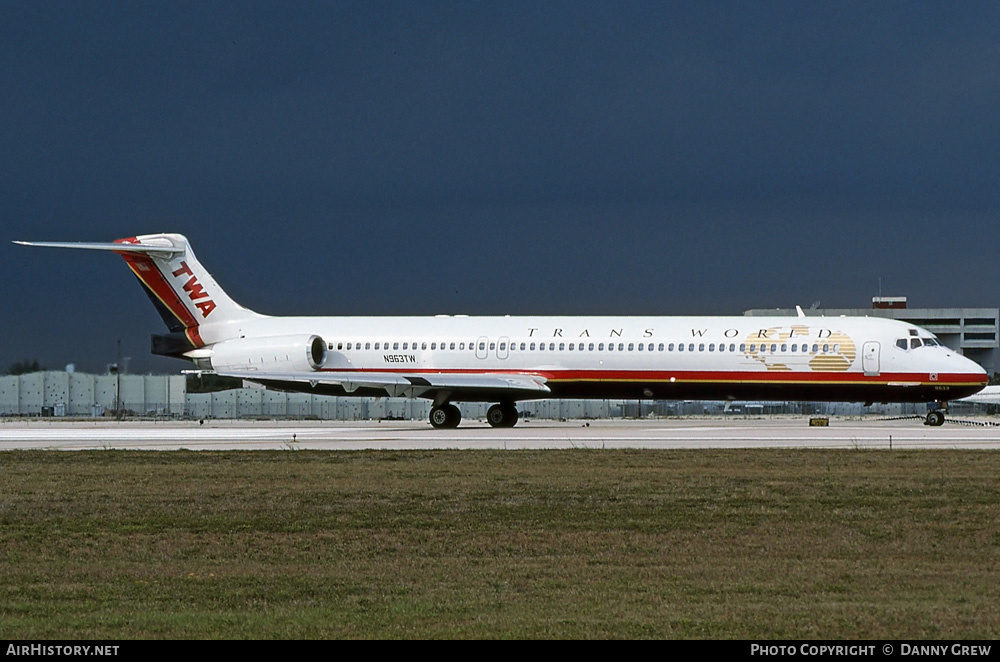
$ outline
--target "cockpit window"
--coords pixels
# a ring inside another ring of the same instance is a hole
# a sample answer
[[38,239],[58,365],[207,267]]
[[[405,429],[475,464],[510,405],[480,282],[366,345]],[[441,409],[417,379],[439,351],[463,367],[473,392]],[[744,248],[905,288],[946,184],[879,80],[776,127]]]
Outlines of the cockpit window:
[[932,336],[933,337],[914,337],[897,339],[895,343],[898,348],[905,350],[910,350],[925,346],[943,346],[938,339]]

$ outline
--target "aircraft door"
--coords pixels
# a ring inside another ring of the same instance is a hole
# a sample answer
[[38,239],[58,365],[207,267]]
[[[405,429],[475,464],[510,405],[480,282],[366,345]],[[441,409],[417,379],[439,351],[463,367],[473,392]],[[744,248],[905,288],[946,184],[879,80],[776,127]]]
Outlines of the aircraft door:
[[501,337],[498,342],[497,349],[497,357],[502,360],[507,359],[509,355],[509,347],[510,343],[508,337]]
[[479,359],[486,359],[488,355],[488,350],[489,342],[488,337],[482,336],[477,339],[476,344],[476,357]]
[[880,361],[879,357],[880,343],[872,341],[863,343],[862,364],[865,376],[877,376],[880,372]]

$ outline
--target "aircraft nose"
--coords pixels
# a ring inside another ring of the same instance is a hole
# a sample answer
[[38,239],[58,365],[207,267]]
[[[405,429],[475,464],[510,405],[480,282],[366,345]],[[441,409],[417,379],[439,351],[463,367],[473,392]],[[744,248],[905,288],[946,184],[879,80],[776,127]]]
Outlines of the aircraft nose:
[[988,377],[986,370],[978,363],[951,349],[946,355],[950,368],[956,372],[971,375],[979,375],[985,378]]
[[962,355],[955,355],[952,360],[957,362],[957,367],[961,373],[967,375],[972,378],[972,383],[981,386],[985,386],[988,382],[989,376],[986,370],[978,363]]
[[970,373],[983,376],[984,378],[988,377],[986,370],[978,363],[964,356],[959,356],[965,365],[965,371],[970,372]]

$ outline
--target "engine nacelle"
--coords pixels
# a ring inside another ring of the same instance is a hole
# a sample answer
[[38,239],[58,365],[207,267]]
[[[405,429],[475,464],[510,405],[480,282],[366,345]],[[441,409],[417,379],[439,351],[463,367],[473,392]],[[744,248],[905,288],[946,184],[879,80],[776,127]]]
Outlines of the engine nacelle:
[[[201,350],[195,350],[200,356],[194,357],[196,365],[220,371],[233,371],[253,373],[257,371],[280,372],[304,372],[320,370],[325,364],[327,359],[327,346],[323,339],[316,335],[294,335],[269,337],[236,339],[222,342]],[[206,358],[209,365],[204,365]]]

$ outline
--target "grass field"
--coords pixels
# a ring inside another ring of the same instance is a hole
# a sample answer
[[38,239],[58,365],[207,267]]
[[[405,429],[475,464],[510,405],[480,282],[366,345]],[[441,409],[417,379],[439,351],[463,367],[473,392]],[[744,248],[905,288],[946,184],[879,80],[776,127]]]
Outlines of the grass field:
[[974,451],[578,451],[370,452],[0,452],[0,634],[7,639],[268,638],[727,638],[770,639],[996,638],[1000,633],[1000,453]]

